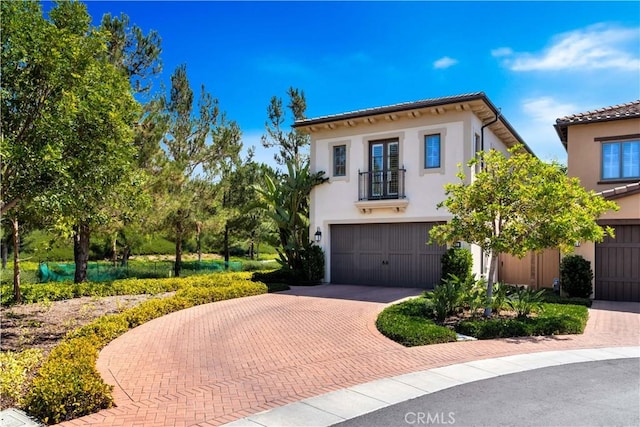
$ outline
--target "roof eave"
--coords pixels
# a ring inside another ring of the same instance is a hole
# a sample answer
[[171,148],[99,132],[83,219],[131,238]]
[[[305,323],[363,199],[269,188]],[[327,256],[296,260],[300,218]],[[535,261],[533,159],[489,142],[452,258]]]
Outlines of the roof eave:
[[[492,112],[495,116],[500,114],[499,110],[489,99],[484,92],[480,92],[467,95],[447,97],[437,99],[430,101],[420,101],[412,103],[400,104],[384,107],[380,107],[362,110],[354,112],[321,117],[314,119],[307,119],[296,121],[293,125],[294,128],[309,128],[313,126],[338,122],[380,115],[411,111],[424,108],[455,104],[463,102],[482,101]],[[499,120],[504,127],[508,130],[518,143],[523,145],[528,153],[535,155],[532,150],[504,117],[500,115]]]

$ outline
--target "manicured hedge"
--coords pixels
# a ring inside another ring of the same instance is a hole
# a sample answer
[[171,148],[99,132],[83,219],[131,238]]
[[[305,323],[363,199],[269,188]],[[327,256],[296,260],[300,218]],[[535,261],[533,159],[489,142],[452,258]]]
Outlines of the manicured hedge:
[[[241,273],[219,274],[204,276],[194,276],[178,279],[162,279],[178,290],[174,296],[161,299],[151,299],[117,314],[103,316],[84,326],[69,333],[61,343],[49,355],[38,372],[26,397],[24,408],[32,415],[49,424],[57,423],[95,412],[112,406],[111,386],[104,383],[95,367],[99,350],[131,328],[172,312],[198,305],[222,300],[266,293],[267,289],[265,284],[248,280],[250,275]],[[169,284],[159,283],[146,282],[153,289],[164,288]]]
[[[153,294],[175,291],[186,286],[210,286],[233,282],[237,280],[247,280],[251,278],[252,272],[237,272],[235,273],[222,273],[174,278],[152,279],[125,279],[108,282],[86,282],[82,283],[60,282],[54,282],[39,284],[26,284],[21,286],[21,292],[24,303],[34,303],[44,301],[57,301],[87,296],[103,297],[107,296],[128,295]],[[14,304],[12,286],[3,286],[0,289],[2,306]]]
[[376,321],[377,329],[385,336],[405,346],[415,346],[456,341],[456,333],[450,329],[436,324],[431,320],[425,316],[426,299],[420,297],[387,307],[381,312]]
[[588,309],[584,306],[561,304],[547,304],[543,304],[543,310],[535,317],[507,319],[477,319],[460,322],[456,327],[456,331],[462,334],[471,336],[481,339],[487,339],[526,336],[577,334],[583,333],[588,319]]

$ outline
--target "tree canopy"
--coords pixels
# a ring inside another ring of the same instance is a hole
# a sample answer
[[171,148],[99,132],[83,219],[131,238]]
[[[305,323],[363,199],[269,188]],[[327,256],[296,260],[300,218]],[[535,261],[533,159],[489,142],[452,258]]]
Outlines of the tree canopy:
[[446,208],[453,216],[448,223],[433,227],[430,238],[441,243],[450,243],[461,240],[481,247],[491,257],[488,281],[488,296],[491,297],[492,287],[497,269],[498,255],[504,253],[522,257],[529,251],[538,251],[556,246],[566,253],[572,251],[575,243],[579,241],[601,241],[606,233],[613,233],[610,229],[599,226],[596,221],[604,212],[617,209],[617,205],[583,188],[577,178],[570,178],[557,166],[545,163],[525,152],[519,147],[514,147],[508,156],[495,150],[479,154],[468,166],[482,161],[483,167],[471,184],[465,184],[465,176],[462,167],[458,175],[460,182],[445,185],[446,199],[437,206]]

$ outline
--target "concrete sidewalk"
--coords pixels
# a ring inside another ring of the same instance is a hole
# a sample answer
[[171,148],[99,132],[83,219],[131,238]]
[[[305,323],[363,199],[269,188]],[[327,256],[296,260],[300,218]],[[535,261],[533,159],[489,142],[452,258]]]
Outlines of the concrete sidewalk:
[[578,363],[608,360],[615,360],[640,357],[640,347],[617,347],[544,352],[487,359],[416,372],[371,382],[328,393],[252,415],[224,425],[228,427],[296,427],[303,426],[326,427],[413,399],[446,389],[478,381],[521,372],[531,371],[542,368]]
[[101,352],[98,367],[106,381],[115,386],[114,395],[117,407],[65,423],[65,425],[188,426],[221,425],[271,409],[361,384],[405,374],[474,361],[523,354],[564,350],[639,346],[640,342],[640,304],[596,302],[590,312],[589,322],[583,335],[472,341],[406,348],[383,337],[375,328],[375,317],[389,302],[421,292],[414,290],[329,285],[294,289],[286,293],[265,295],[213,303],[174,313],[144,324],[113,341]]

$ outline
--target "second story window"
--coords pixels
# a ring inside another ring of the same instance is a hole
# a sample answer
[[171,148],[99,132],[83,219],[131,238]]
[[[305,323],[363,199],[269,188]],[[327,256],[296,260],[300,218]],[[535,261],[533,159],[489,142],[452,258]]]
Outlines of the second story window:
[[424,169],[437,168],[441,168],[441,139],[440,134],[433,134],[431,135],[425,135],[424,140],[425,147],[424,151],[425,155],[424,162]]
[[606,142],[602,143],[602,180],[608,180],[633,179],[640,178],[640,140],[631,140],[633,141],[611,142]]
[[346,176],[346,145],[338,145],[333,147],[333,176]]

